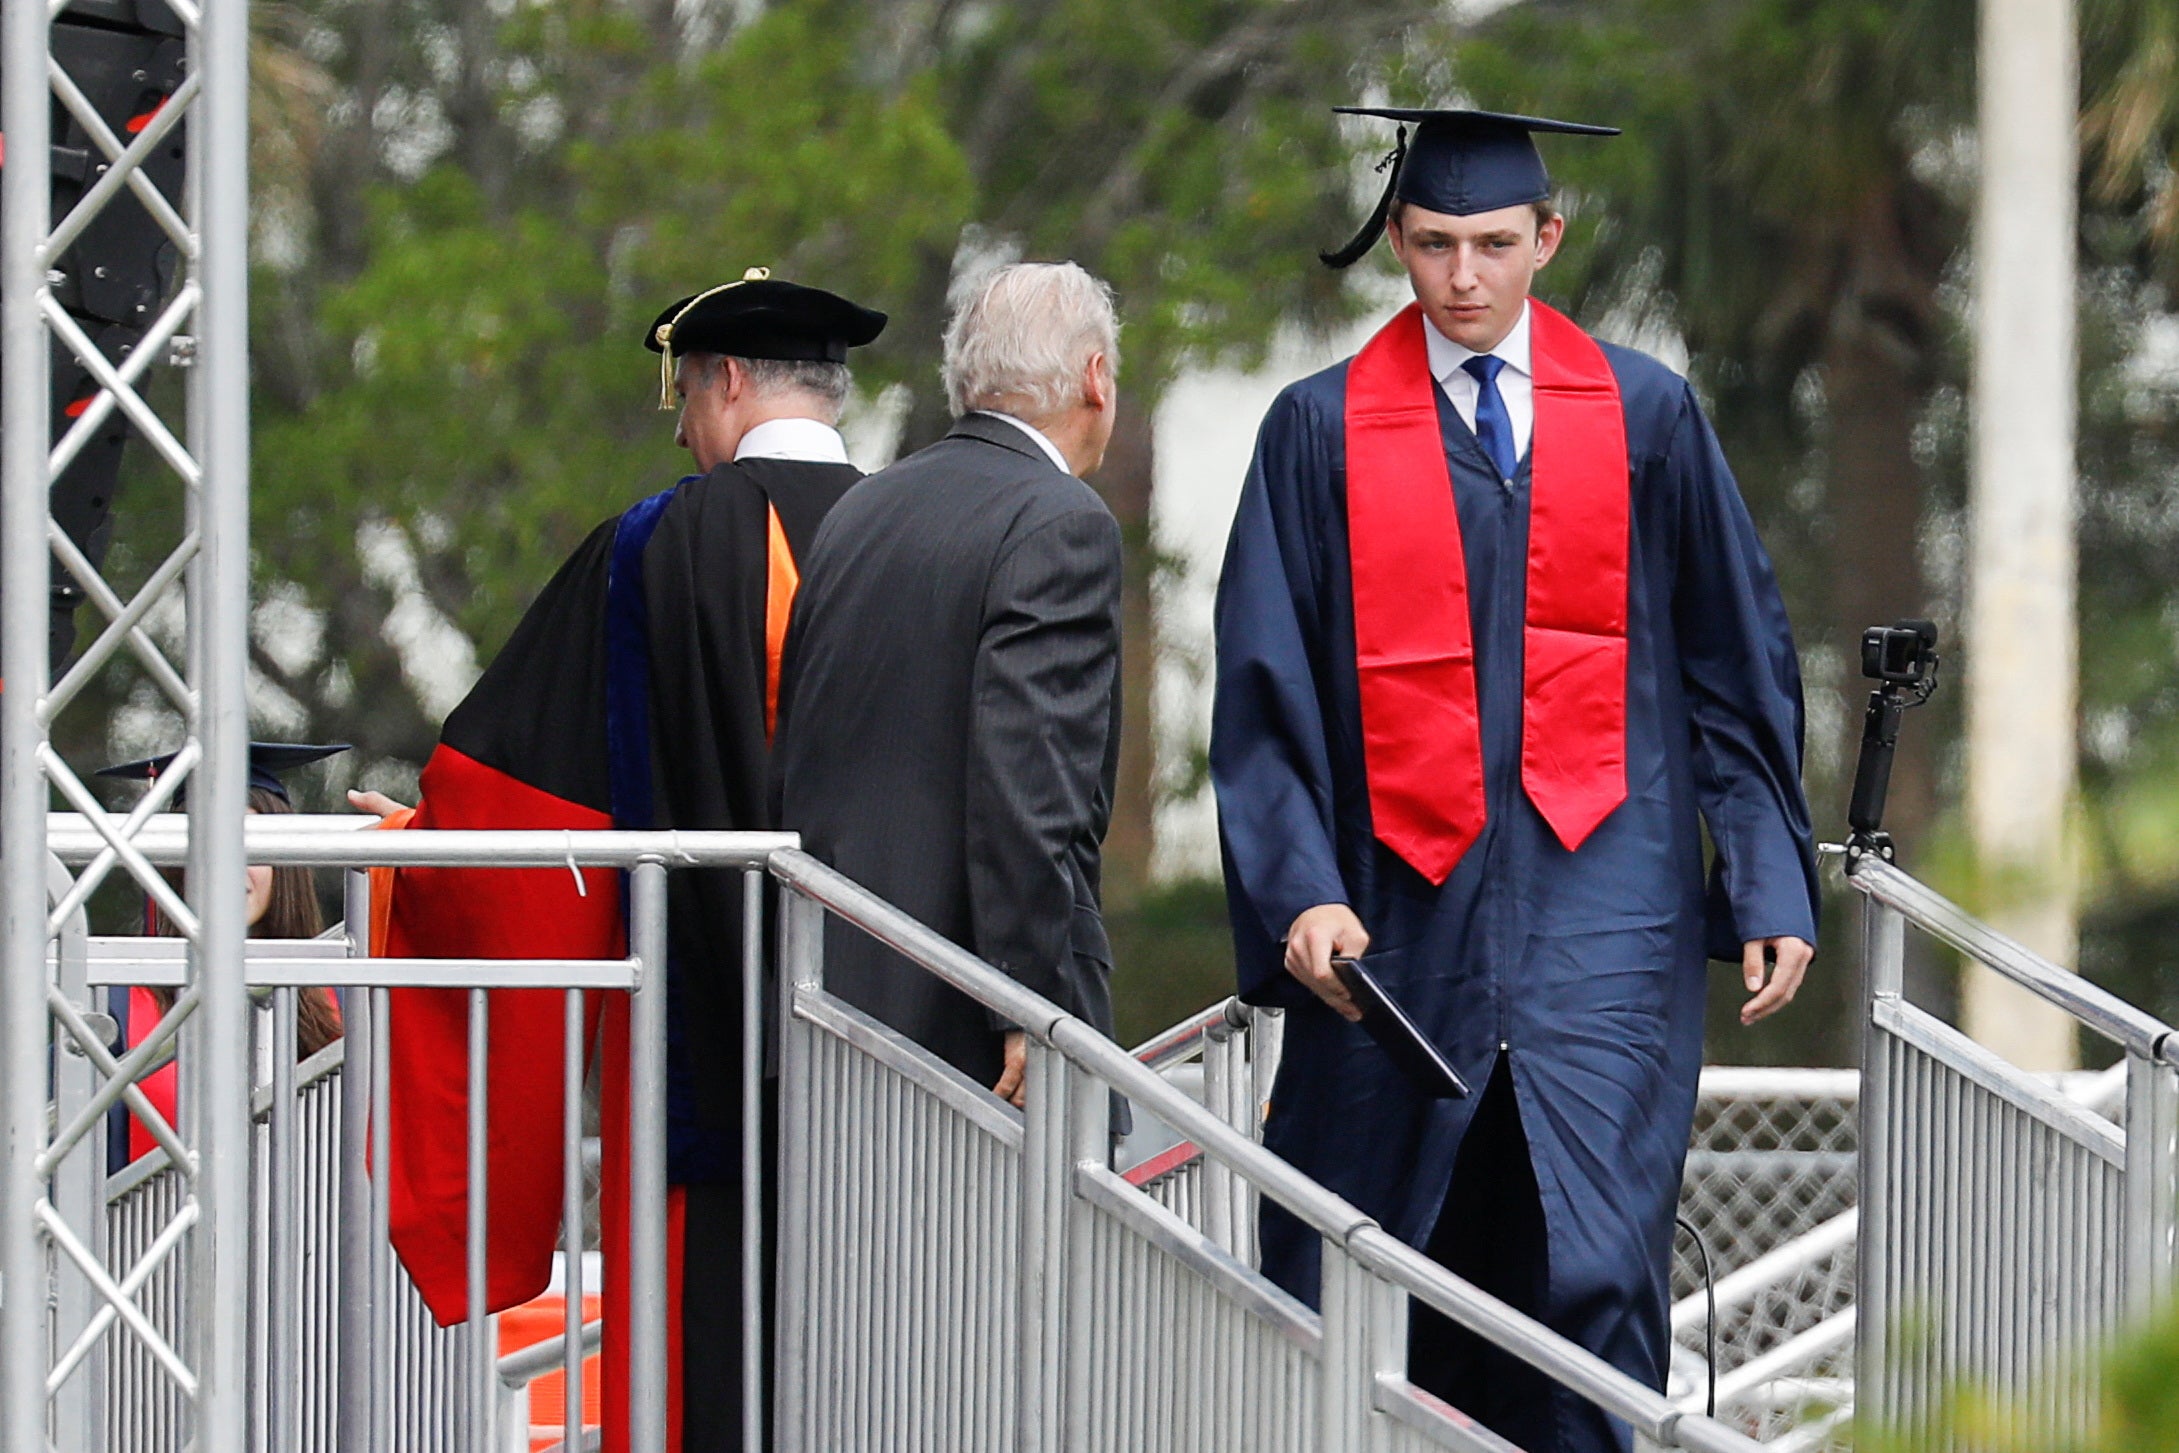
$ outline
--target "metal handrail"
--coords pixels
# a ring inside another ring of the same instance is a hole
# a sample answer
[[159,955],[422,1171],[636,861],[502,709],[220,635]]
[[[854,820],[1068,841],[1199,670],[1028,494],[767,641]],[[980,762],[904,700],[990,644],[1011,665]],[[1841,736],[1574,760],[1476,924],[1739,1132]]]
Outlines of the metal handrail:
[[1937,892],[1875,854],[1863,854],[1850,861],[1847,881],[1869,898],[1898,912],[1906,921],[2068,1013],[2080,1023],[2129,1051],[2166,1064],[2179,1064],[2179,1044],[2173,1041],[2173,1027],[2045,958],[1976,919]]
[[[436,829],[426,832],[368,832],[380,819],[354,814],[249,816],[244,825],[244,850],[251,864],[331,867],[630,867],[650,861],[669,867],[762,867],[773,852],[800,846],[798,834],[774,832]],[[132,845],[156,866],[184,866],[188,851],[187,815],[159,814],[148,818]],[[67,863],[89,862],[107,847],[106,840],[78,813],[53,813],[48,820],[48,849]]]
[[[804,852],[793,834],[514,830],[375,833],[370,816],[252,816],[245,825],[245,850],[251,862],[311,866],[604,867],[658,864],[676,867],[765,867],[786,888],[813,901],[1016,1024],[1065,1060],[1117,1090],[1344,1249],[1357,1265],[1539,1369],[1660,1444],[1711,1453],[1751,1453],[1758,1445],[1723,1425],[1682,1411],[1667,1398],[1454,1275],[1384,1231],[1370,1218],[1168,1083],[1157,1071],[1085,1023]],[[180,864],[187,854],[187,817],[169,814],[149,819],[134,844],[154,864]],[[86,821],[55,813],[47,842],[65,861],[90,861],[107,845]],[[1215,1034],[1220,1023],[1239,1028],[1230,1000],[1190,1020],[1192,1037]]]
[[1034,1040],[1111,1087],[1188,1139],[1346,1251],[1357,1264],[1543,1372],[1660,1444],[1713,1453],[1752,1453],[1759,1445],[1724,1425],[1680,1410],[1669,1399],[1441,1267],[1379,1227],[1373,1219],[1231,1126],[1100,1032],[828,866],[800,850],[783,850],[771,856],[770,871],[786,888],[814,902],[1018,1026]]
[[[561,1369],[566,1355],[566,1333],[561,1333],[498,1357],[496,1368],[503,1387],[520,1390],[539,1377]],[[580,1344],[586,1356],[598,1351],[602,1344],[603,1319],[591,1319],[583,1323]]]
[[1133,1057],[1152,1069],[1160,1069],[1191,1058],[1200,1052],[1206,1040],[1218,1037],[1221,1030],[1228,1032],[1246,1028],[1254,1017],[1254,1009],[1237,998],[1229,998],[1211,1005],[1169,1027],[1130,1051]]

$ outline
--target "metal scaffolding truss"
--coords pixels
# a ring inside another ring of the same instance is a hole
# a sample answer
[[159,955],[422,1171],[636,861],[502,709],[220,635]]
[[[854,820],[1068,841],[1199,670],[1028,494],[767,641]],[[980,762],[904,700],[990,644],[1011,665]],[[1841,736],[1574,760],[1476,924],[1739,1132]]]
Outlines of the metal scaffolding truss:
[[[134,1298],[163,1259],[180,1257],[194,1306],[240,1308],[248,1302],[249,1134],[243,833],[247,782],[246,643],[248,578],[247,145],[248,11],[245,0],[165,0],[186,31],[187,77],[172,98],[126,140],[104,119],[54,53],[51,29],[66,0],[8,0],[0,40],[0,126],[7,142],[0,197],[0,681],[0,1041],[0,1447],[71,1448],[96,1435],[98,1349],[114,1338],[138,1339],[188,1402],[196,1448],[246,1447],[248,1318],[194,1317],[179,1344],[163,1340]],[[52,519],[51,485],[117,410],[163,467],[157,474],[183,497],[181,541],[126,600]],[[152,897],[187,944],[185,976],[172,1008],[142,1045],[116,1058],[82,981],[80,911],[89,894],[118,870]],[[106,812],[52,745],[52,725],[88,682],[125,651],[180,714],[186,738],[172,767],[127,818]],[[179,254],[179,284],[126,361],[113,364],[55,297],[66,249],[125,192],[165,231]],[[123,1101],[150,1130],[188,1182],[169,1223],[132,1266],[107,1263],[101,1198],[85,1195],[107,1111]],[[57,557],[107,622],[78,660],[48,685],[50,563]],[[104,155],[95,180],[58,222],[52,216],[51,120],[56,103]],[[135,845],[147,820],[173,805],[186,782],[190,822],[185,891],[176,891]],[[50,366],[56,341],[90,373],[99,390],[57,444],[51,444]],[[105,849],[73,875],[48,854],[47,813],[56,796],[95,827]],[[164,1122],[134,1082],[180,1049],[182,1123]],[[187,117],[183,195],[164,196],[144,165]],[[185,420],[166,421],[144,391],[153,367],[185,360]],[[186,617],[182,661],[174,663],[144,627],[180,591]]]

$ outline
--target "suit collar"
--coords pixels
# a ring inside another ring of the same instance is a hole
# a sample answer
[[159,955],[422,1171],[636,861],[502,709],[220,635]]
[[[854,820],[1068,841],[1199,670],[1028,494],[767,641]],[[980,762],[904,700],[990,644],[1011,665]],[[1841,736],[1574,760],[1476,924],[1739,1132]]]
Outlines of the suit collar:
[[1051,467],[1051,460],[1028,434],[1008,420],[982,411],[966,413],[957,419],[948,437],[970,438],[1001,447]]

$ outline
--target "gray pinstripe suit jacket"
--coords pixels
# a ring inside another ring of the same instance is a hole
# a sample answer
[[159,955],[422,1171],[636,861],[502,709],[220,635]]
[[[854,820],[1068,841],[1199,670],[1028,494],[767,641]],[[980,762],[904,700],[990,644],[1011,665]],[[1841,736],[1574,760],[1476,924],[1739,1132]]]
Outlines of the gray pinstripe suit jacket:
[[[1030,438],[1004,420],[970,413],[946,438],[855,485],[833,510],[807,553],[783,667],[774,767],[784,827],[800,832],[814,854],[1100,1029],[1111,1032],[1110,952],[1100,913],[1099,848],[1109,821],[1120,728],[1120,531],[1096,492],[1054,466]],[[851,929],[834,924],[827,942],[827,986],[988,1085],[1001,1070],[1000,1027],[980,1006]]]

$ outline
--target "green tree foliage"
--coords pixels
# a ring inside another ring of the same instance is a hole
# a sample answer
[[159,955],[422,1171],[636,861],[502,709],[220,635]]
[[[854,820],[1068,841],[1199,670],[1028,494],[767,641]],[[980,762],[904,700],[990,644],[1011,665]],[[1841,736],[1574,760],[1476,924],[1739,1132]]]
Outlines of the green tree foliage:
[[[1129,532],[1129,748],[1112,848],[1118,898],[1132,897],[1148,856],[1152,413],[1165,382],[1193,363],[1257,358],[1280,327],[1328,325],[1352,314],[1354,291],[1312,261],[1362,214],[1382,129],[1334,124],[1326,105],[1367,95],[1527,109],[1623,124],[1623,139],[1551,145],[1575,223],[1544,292],[1590,322],[1685,352],[1780,564],[1810,664],[1821,823],[1834,826],[1858,703],[1844,647],[1867,621],[1924,610],[1954,624],[1963,491],[1965,217],[1973,186],[1973,0],[1525,0],[1470,24],[1427,0],[291,0],[257,6],[256,527],[259,595],[308,620],[300,642],[262,631],[255,663],[289,730],[357,742],[357,766],[389,782],[429,752],[437,719],[392,641],[419,612],[445,618],[487,657],[553,566],[591,524],[683,471],[639,331],[663,302],[762,264],[866,298],[895,321],[858,369],[868,394],[897,385],[911,447],[943,423],[934,370],[947,299],[963,266],[987,256],[1075,257],[1117,284],[1124,316],[1123,426],[1101,484]],[[2179,658],[2168,602],[2179,583],[2179,518],[2167,500],[2179,420],[2172,307],[2179,11],[2170,0],[2084,0],[2083,779],[2096,869],[2089,967],[2152,999],[2179,907]],[[1913,722],[1893,813],[1914,851],[1940,821],[1953,734],[1943,705]],[[1835,1008],[1715,1041],[1730,1056],[1844,1059],[1849,974],[1824,974]],[[123,494],[113,566],[125,578],[178,530],[166,486]],[[413,559],[405,575],[364,559],[360,528],[388,530]],[[100,685],[109,706],[146,698],[124,667]]]
[[[1133,756],[1117,853],[1125,883],[1148,858],[1149,422],[1164,382],[1188,361],[1255,356],[1281,326],[1334,322],[1352,302],[1309,256],[1350,224],[1350,143],[1326,109],[1433,7],[1422,0],[1145,0],[971,5],[940,0],[692,5],[658,1],[297,0],[260,10],[255,532],[261,589],[318,614],[315,649],[259,649],[255,664],[306,732],[356,741],[358,764],[422,761],[444,704],[405,672],[388,617],[441,616],[488,656],[560,556],[597,520],[682,472],[639,333],[662,302],[760,265],[843,290],[892,312],[895,326],[858,366],[866,399],[899,384],[911,447],[943,424],[935,364],[948,295],[964,265],[993,256],[1074,257],[1115,282],[1126,321],[1123,436],[1105,481],[1134,553]],[[358,528],[389,531],[414,564],[390,573],[358,550]]]
[[1906,1431],[1870,1423],[1857,1429],[1854,1446],[1868,1453],[1910,1453],[1927,1448],[1955,1448],[1971,1453],[2125,1453],[2179,1447],[2179,1349],[2179,1315],[2166,1313],[2144,1328],[2122,1337],[2101,1355],[2095,1368],[2100,1388],[2091,1425],[2079,1435],[2057,1435],[2039,1430],[2021,1390],[1964,1386],[1954,1393],[1928,1426]]
[[[557,194],[495,212],[477,178],[450,159],[376,200],[365,264],[351,281],[324,294],[317,322],[328,346],[324,385],[302,409],[268,409],[259,421],[255,507],[261,553],[271,568],[294,580],[355,579],[355,523],[375,517],[413,525],[434,566],[434,600],[475,641],[496,644],[563,553],[604,515],[670,482],[684,470],[641,335],[663,302],[763,264],[867,298],[895,292],[929,255],[949,256],[968,201],[959,156],[930,108],[927,83],[890,96],[857,83],[850,37],[826,31],[808,12],[780,9],[740,34],[733,47],[649,75],[619,104],[620,123],[568,146]],[[756,109],[746,99],[762,92],[777,103]]]

